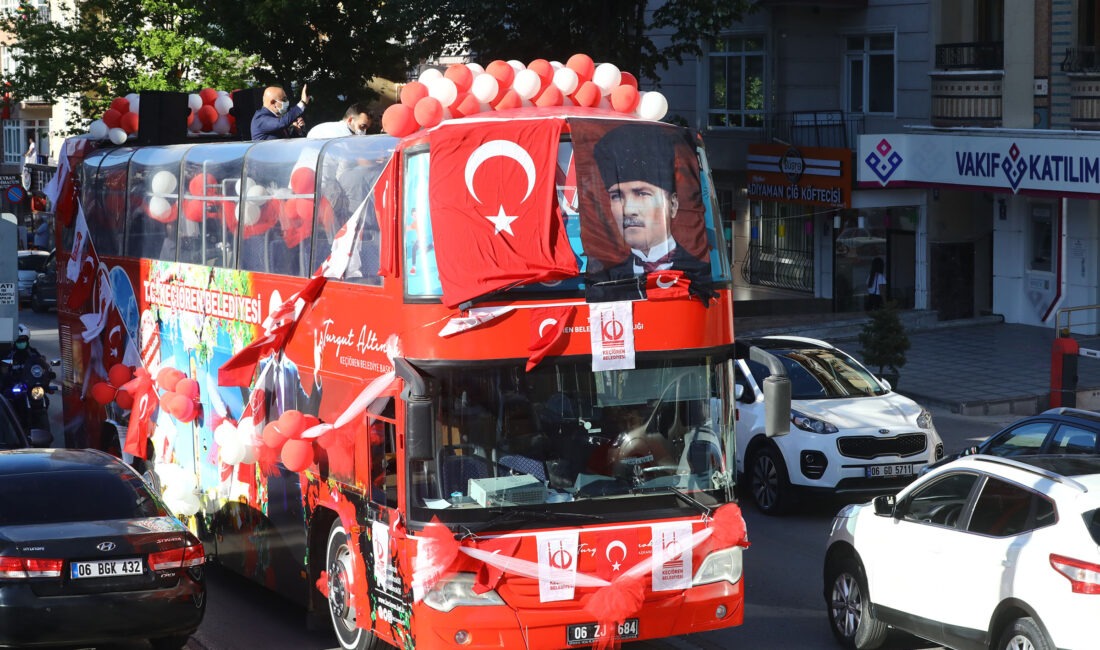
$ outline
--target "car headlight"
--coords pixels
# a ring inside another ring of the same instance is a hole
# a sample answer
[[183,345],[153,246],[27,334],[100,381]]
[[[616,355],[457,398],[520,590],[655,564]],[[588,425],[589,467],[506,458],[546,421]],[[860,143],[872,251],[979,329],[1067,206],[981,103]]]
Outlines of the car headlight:
[[476,576],[472,573],[458,573],[439,580],[425,596],[423,602],[430,607],[442,612],[449,612],[457,606],[473,606],[504,605],[504,602],[494,589],[478,595],[474,590]]
[[791,414],[791,421],[796,427],[805,431],[822,434],[831,434],[839,432],[838,428],[829,422],[808,416],[792,409]]
[[739,545],[713,552],[706,556],[693,578],[692,585],[697,586],[718,582],[724,580],[735,585],[742,577],[742,549]]
[[44,388],[40,386],[36,386],[31,389],[31,398],[35,400],[39,400],[43,398],[45,394]]
[[922,409],[916,421],[917,427],[924,429],[932,428],[932,414],[926,409]]

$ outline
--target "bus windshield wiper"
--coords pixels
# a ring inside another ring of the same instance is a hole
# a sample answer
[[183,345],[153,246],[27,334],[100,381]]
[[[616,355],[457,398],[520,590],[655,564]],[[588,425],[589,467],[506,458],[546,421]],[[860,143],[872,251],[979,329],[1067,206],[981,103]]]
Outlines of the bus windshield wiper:
[[601,515],[588,513],[566,512],[557,511],[546,508],[539,509],[514,506],[496,507],[494,516],[488,520],[472,527],[468,526],[461,527],[463,532],[455,537],[462,539],[474,536],[478,533],[506,522],[528,520],[577,519],[586,519],[600,521],[606,519]]
[[676,486],[668,486],[668,488],[678,499],[699,511],[704,517],[710,517],[712,513],[712,509],[686,493]]

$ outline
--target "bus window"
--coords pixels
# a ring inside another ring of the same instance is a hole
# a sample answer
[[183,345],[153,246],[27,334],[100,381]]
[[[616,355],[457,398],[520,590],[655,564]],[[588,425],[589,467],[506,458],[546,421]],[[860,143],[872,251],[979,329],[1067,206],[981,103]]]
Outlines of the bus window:
[[129,185],[132,196],[141,196],[141,207],[131,212],[127,230],[125,252],[128,257],[175,261],[179,210],[179,181],[180,161],[187,149],[186,145],[174,147],[148,147],[137,150],[131,160]]
[[436,261],[429,209],[429,186],[428,182],[429,156],[426,151],[406,156],[406,164],[403,176],[402,205],[403,216],[402,220],[406,293],[411,297],[440,297],[442,293]]
[[181,214],[182,218],[179,222],[179,262],[222,267],[233,267],[235,262],[235,248],[241,180],[239,175],[243,158],[251,143],[222,144],[193,145],[187,152],[183,162]]
[[110,151],[104,156],[93,181],[91,201],[85,203],[85,215],[89,230],[89,235],[99,255],[108,255],[113,256],[121,254],[128,214],[133,209],[137,209],[141,205],[127,198],[127,163],[135,150],[131,148],[119,148]]
[[355,236],[355,244],[345,277],[347,281],[378,286],[383,282],[379,275],[380,247],[380,236],[374,201],[373,190],[393,152],[397,140],[389,136],[379,135],[362,138],[342,138],[331,140],[323,150],[318,167],[321,171],[320,191],[322,196],[313,231],[313,269],[317,268],[331,254],[333,238],[355,213],[360,208],[364,213]]
[[311,249],[314,207],[315,173],[319,151],[326,141],[317,139],[269,140],[252,146],[245,160],[241,191],[245,201],[242,209],[239,269],[303,277],[311,274]]

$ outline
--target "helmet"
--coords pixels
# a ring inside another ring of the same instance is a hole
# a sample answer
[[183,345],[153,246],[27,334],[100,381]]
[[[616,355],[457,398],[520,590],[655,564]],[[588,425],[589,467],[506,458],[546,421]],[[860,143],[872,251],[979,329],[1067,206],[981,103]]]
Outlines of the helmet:
[[26,337],[29,341],[30,335],[30,331],[28,327],[24,324],[20,323],[17,328],[17,338],[21,338]]
[[25,350],[29,347],[30,331],[25,325],[19,323],[17,330],[17,335],[14,342],[16,349]]

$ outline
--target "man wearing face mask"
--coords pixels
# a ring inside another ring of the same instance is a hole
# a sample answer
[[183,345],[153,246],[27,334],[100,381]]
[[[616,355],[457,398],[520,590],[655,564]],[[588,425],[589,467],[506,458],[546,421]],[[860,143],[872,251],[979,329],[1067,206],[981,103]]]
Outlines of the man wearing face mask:
[[256,141],[288,138],[295,136],[295,131],[299,131],[304,124],[301,118],[309,101],[306,84],[303,84],[301,98],[295,106],[291,107],[284,89],[278,86],[271,86],[266,88],[263,95],[263,105],[253,116],[251,124],[251,131],[252,139]]
[[328,138],[352,135],[367,135],[372,125],[372,118],[365,104],[355,103],[347,109],[342,120],[320,123],[310,129],[307,135],[308,138]]

